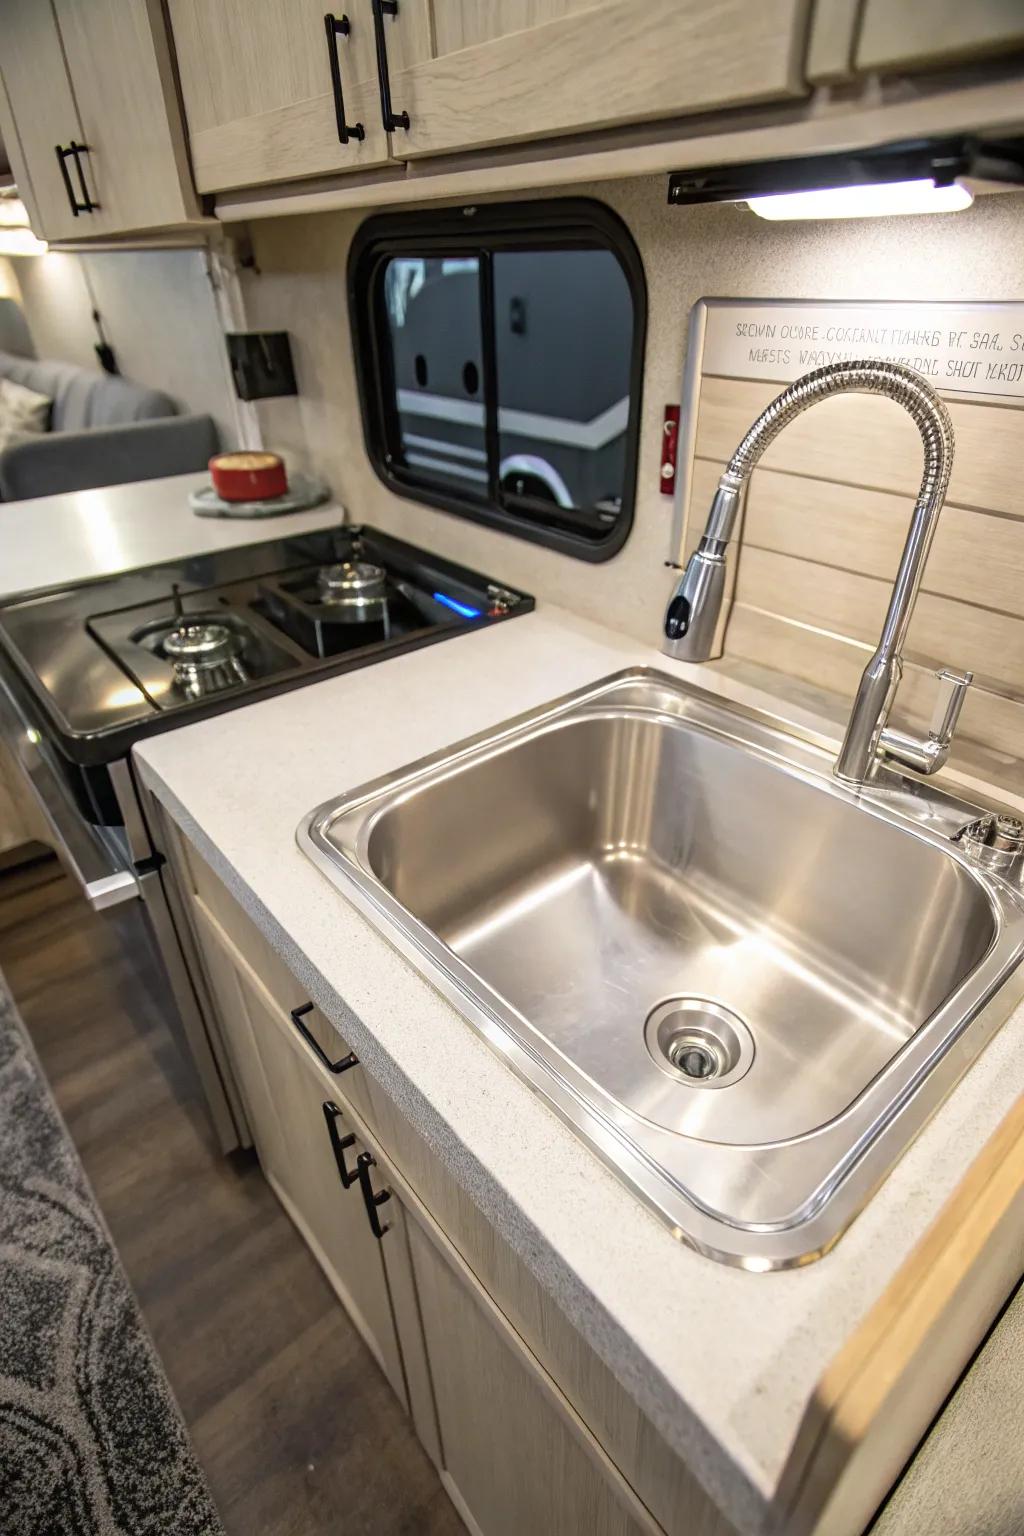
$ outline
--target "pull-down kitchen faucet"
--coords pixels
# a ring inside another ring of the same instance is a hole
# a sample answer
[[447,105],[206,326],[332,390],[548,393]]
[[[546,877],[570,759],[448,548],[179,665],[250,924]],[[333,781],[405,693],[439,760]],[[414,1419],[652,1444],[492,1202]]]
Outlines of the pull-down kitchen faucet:
[[727,549],[745,484],[766,448],[791,421],[819,400],[840,393],[881,393],[907,410],[920,432],[924,450],[924,473],[879,643],[861,678],[834,773],[847,784],[863,785],[879,751],[927,775],[944,764],[972,673],[937,672],[942,689],[927,738],[919,738],[886,725],[902,669],[902,651],[925,564],[949,480],[954,448],[953,426],[944,403],[922,376],[900,364],[866,360],[828,365],[800,377],[767,406],[738,445],[718,483],[703,536],[669,602],[665,620],[665,652],[677,659],[700,662],[721,656],[727,612],[724,602]]

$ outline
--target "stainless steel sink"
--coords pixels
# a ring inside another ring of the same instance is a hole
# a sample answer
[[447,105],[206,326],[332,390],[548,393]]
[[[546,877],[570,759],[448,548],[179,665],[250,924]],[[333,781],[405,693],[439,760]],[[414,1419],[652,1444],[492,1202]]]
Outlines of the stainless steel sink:
[[888,769],[859,792],[834,780],[824,745],[653,670],[624,673],[318,808],[299,828],[299,844],[503,1055],[688,1242],[711,1256],[761,1270],[806,1262],[832,1244],[1024,992],[1024,912],[1019,885],[974,865],[954,839],[978,808]]

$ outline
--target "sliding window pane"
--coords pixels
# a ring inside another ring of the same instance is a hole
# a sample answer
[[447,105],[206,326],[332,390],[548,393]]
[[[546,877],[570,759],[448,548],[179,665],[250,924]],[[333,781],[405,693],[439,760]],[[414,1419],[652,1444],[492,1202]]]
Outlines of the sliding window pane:
[[396,461],[426,483],[485,496],[488,485],[482,355],[479,262],[477,256],[392,257],[384,271],[384,296],[392,359],[397,417]]
[[634,305],[626,273],[611,250],[585,249],[498,250],[493,256],[500,486],[505,503],[537,521],[555,521],[587,538],[605,537],[618,519],[625,495]]

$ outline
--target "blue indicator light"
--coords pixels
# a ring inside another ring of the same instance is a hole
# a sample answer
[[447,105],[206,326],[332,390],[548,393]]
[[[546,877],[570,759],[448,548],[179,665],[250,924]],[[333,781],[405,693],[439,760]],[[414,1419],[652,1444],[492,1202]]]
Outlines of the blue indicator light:
[[481,616],[481,610],[460,602],[449,596],[440,592],[433,592],[434,600],[452,610],[464,618],[471,619]]

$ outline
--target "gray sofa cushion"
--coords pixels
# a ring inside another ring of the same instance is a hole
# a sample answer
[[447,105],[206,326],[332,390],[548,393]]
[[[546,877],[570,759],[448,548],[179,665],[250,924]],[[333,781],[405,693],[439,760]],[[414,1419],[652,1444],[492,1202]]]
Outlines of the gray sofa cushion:
[[0,352],[6,352],[21,358],[34,358],[35,350],[25,317],[18,303],[11,297],[0,297]]
[[49,434],[11,446],[0,457],[0,497],[9,501],[204,470],[219,446],[215,422],[206,414],[131,423],[125,426],[72,433]]
[[159,391],[141,387],[118,377],[82,369],[72,364],[21,357],[0,351],[0,375],[50,397],[54,401],[51,419],[51,432],[79,431],[174,416],[177,409],[170,397]]

